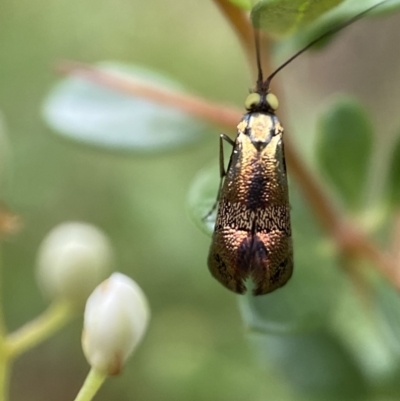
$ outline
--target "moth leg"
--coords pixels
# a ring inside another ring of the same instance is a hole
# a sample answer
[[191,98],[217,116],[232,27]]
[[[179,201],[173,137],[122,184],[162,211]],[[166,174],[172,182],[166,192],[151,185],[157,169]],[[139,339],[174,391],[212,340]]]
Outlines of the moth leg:
[[227,142],[232,146],[234,146],[235,142],[228,136],[225,134],[220,134],[219,139],[219,154],[220,180],[219,187],[216,200],[215,201],[211,209],[203,218],[203,220],[207,220],[210,216],[216,209],[219,201],[220,199],[221,192],[222,190],[223,180],[226,175],[226,171],[224,165],[224,158],[223,139]]

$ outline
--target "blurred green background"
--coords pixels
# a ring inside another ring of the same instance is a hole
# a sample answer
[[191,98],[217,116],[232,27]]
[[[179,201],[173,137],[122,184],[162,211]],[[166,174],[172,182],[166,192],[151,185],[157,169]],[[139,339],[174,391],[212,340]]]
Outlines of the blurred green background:
[[[189,91],[211,99],[241,106],[252,81],[242,52],[229,26],[211,1],[180,0],[143,2],[136,0],[92,1],[64,0],[3,0],[0,9],[0,107],[4,115],[12,151],[12,176],[4,192],[4,200],[24,221],[24,230],[3,245],[4,268],[3,279],[5,312],[10,329],[14,329],[38,314],[46,305],[36,286],[34,276],[35,255],[40,241],[53,226],[67,220],[80,220],[96,224],[109,235],[115,247],[116,269],[134,278],[143,288],[149,299],[153,315],[148,335],[121,376],[108,381],[96,399],[101,400],[266,400],[283,401],[292,399],[287,387],[272,369],[265,371],[257,363],[246,339],[235,296],[224,289],[211,277],[205,264],[210,240],[189,221],[186,210],[187,192],[197,171],[206,164],[217,160],[218,128],[211,128],[205,141],[187,149],[151,157],[122,155],[80,146],[53,135],[41,117],[42,102],[58,78],[53,69],[55,62],[65,59],[93,62],[112,60],[149,66],[163,72],[184,84]],[[400,54],[397,50],[400,37],[400,16],[373,21],[363,21],[345,32],[327,49],[318,54],[308,54],[291,65],[279,78],[284,98],[286,130],[311,165],[316,115],[324,108],[323,103],[334,91],[345,91],[361,97],[379,131],[380,138],[376,161],[378,167],[382,165],[382,155],[400,124]],[[80,349],[80,320],[16,362],[11,384],[11,400],[72,400],[89,369]],[[376,191],[368,195],[373,199],[380,193],[378,178]]]

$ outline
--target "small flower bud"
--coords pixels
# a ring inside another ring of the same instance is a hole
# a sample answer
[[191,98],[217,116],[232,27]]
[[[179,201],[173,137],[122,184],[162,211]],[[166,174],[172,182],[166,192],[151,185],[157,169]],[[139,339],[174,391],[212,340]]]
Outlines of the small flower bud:
[[90,296],[87,301],[84,316],[84,326],[82,338],[83,351],[90,365],[99,372],[110,375],[115,375],[119,373],[127,359],[140,342],[146,330],[150,316],[150,312],[146,296],[136,282],[121,273],[113,273],[111,277],[98,286]]
[[40,246],[37,259],[37,277],[38,283],[43,293],[52,299],[63,299],[78,305],[83,305],[87,298],[93,290],[109,273],[112,263],[112,248],[107,236],[97,228],[88,224],[76,222],[68,222],[60,225],[51,230]]

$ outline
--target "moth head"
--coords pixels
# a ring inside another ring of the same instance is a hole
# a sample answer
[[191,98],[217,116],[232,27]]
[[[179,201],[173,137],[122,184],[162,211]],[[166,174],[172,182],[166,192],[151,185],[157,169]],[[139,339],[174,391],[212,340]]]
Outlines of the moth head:
[[245,101],[245,107],[247,110],[252,112],[261,111],[274,113],[279,106],[279,102],[277,97],[273,93],[269,92],[267,93],[253,92],[248,95]]

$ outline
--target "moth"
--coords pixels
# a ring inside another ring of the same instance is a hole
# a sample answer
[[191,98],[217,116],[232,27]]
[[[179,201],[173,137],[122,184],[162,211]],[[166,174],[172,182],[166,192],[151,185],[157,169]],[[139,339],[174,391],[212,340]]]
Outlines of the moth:
[[[224,134],[220,134],[220,185],[215,206],[218,206],[214,231],[208,257],[208,266],[211,273],[220,283],[230,290],[243,295],[246,291],[246,281],[250,278],[253,282],[253,295],[261,295],[269,293],[286,284],[293,274],[293,250],[288,186],[283,137],[284,129],[275,113],[278,107],[278,98],[270,92],[270,84],[273,77],[296,58],[316,43],[330,35],[339,31],[359,19],[365,14],[388,0],[384,0],[360,13],[343,24],[326,32],[296,53],[264,80],[261,66],[258,35],[255,35],[258,77],[255,88],[247,97],[245,103],[246,112],[237,127],[237,135],[234,141]],[[224,165],[223,140],[232,145],[232,151],[226,171]]]
[[269,90],[269,83],[259,80],[253,93],[248,96],[245,103],[247,111],[238,125],[238,132],[234,143],[224,135],[220,139],[222,148],[222,140],[228,141],[233,147],[226,173],[221,159],[221,176],[224,180],[220,193],[219,202],[213,237],[208,259],[208,265],[214,277],[233,292],[242,293],[246,292],[245,281],[250,276],[254,283],[253,295],[266,294],[285,284],[293,273],[293,255],[288,188],[283,139],[283,128],[275,114],[279,101]]

